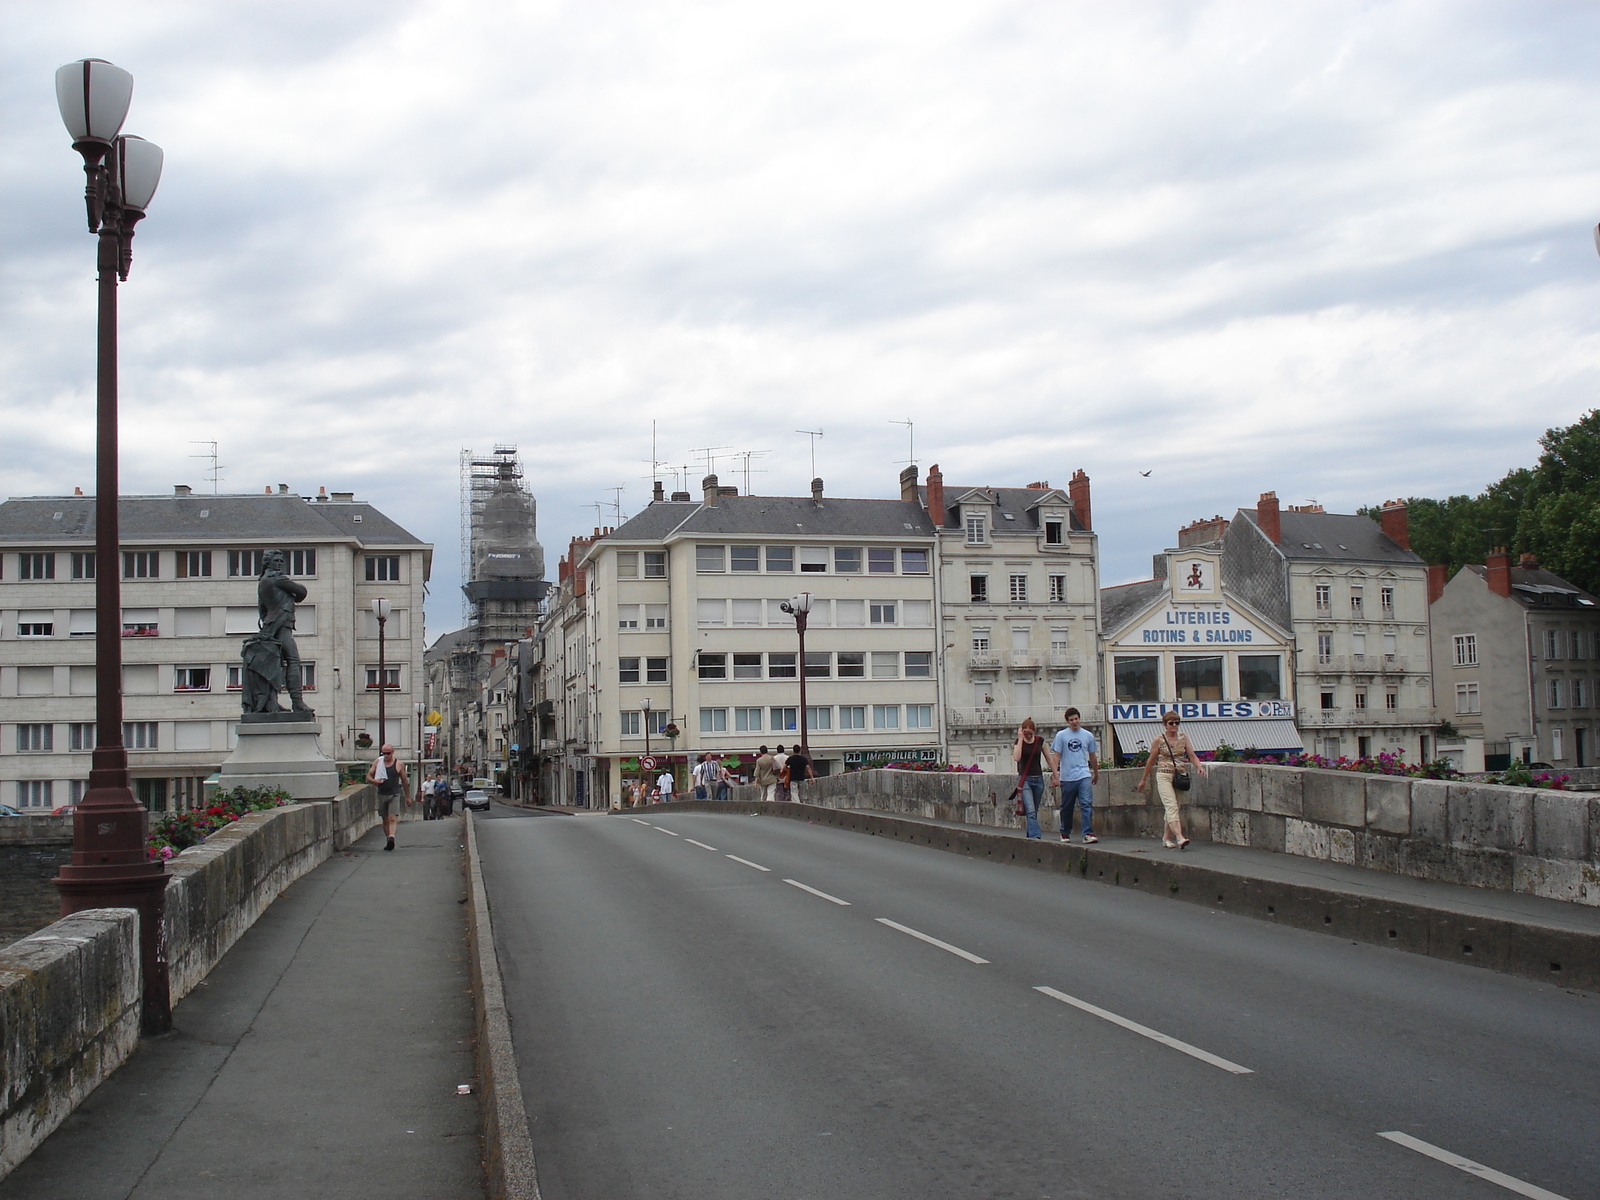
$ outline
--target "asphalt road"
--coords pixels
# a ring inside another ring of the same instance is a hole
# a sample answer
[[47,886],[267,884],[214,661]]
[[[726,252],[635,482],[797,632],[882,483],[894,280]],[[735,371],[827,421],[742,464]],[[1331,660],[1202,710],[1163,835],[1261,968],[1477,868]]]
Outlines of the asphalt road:
[[1600,1197],[1600,997],[1377,947],[1357,944],[1106,886],[785,820],[704,814],[536,815],[498,806],[479,837],[545,1200],[1004,1197],[1380,1198]]

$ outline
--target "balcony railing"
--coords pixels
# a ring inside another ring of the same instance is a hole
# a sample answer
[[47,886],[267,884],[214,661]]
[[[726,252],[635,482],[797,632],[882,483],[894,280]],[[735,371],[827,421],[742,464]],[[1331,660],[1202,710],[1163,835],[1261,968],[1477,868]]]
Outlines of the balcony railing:
[[[1058,708],[1054,706],[1007,706],[998,705],[972,708],[947,708],[947,721],[951,729],[987,729],[1008,728],[1013,730],[1026,718],[1030,717],[1040,726],[1060,727],[1064,723],[1063,714],[1065,706]],[[1100,705],[1078,705],[1084,724],[1099,725],[1105,716]]]
[[1008,652],[1008,666],[1014,670],[1038,669],[1042,664],[1044,655],[1039,651],[1020,649],[1014,649]]
[[[1317,658],[1314,663],[1314,671],[1327,674],[1343,673],[1352,674],[1400,674],[1412,669],[1410,656],[1401,655],[1366,654],[1334,655],[1325,658]],[[1423,670],[1423,663],[1419,660],[1416,669]]]
[[1083,659],[1080,652],[1073,650],[1053,651],[1048,654],[1045,665],[1050,668],[1075,670],[1081,668],[1083,664]]
[[968,672],[981,672],[998,671],[1002,665],[1002,660],[998,653],[990,651],[984,652],[973,652],[968,659]]
[[1390,709],[1383,707],[1360,709],[1349,707],[1341,707],[1333,709],[1303,708],[1298,709],[1297,723],[1303,728],[1330,726],[1343,727],[1368,726],[1377,727],[1400,726],[1426,726],[1434,724],[1438,720],[1434,709],[1428,708],[1406,708]]

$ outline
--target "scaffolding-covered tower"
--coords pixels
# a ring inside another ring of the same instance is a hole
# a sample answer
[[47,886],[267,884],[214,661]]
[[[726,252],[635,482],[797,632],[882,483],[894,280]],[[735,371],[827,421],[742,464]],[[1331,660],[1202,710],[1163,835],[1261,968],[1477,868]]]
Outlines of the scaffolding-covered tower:
[[537,621],[548,584],[544,578],[544,554],[537,537],[537,502],[525,487],[516,446],[497,445],[490,456],[480,457],[467,450],[462,451],[463,589],[467,605],[465,617],[477,646],[518,640]]

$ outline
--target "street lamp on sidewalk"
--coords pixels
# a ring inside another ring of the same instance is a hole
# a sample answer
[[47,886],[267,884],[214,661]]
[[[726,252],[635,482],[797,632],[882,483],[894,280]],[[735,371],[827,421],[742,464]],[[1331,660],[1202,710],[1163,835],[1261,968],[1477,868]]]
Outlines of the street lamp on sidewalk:
[[147,814],[132,794],[123,735],[119,529],[117,284],[130,274],[133,227],[142,219],[160,180],[163,154],[154,144],[120,131],[131,101],[133,76],[103,60],[85,59],[62,66],[55,75],[60,114],[85,165],[88,226],[98,237],[97,427],[95,521],[96,640],[96,731],[89,785],[73,813],[73,854],[56,879],[63,915],[92,907],[133,907],[139,911],[144,990],[142,1025],[146,1034],[165,1032],[171,1025],[167,970],[161,930],[166,877],[164,864],[149,862],[146,846]]
[[378,625],[379,659],[377,677],[378,695],[379,751],[387,739],[386,732],[386,659],[385,655],[386,637],[386,623],[391,611],[391,602],[386,598],[375,598],[371,606]]
[[798,666],[800,712],[798,723],[802,755],[809,760],[810,756],[808,741],[806,715],[806,687],[805,636],[808,616],[812,606],[812,593],[801,592],[780,606],[782,611],[794,615],[799,643]]

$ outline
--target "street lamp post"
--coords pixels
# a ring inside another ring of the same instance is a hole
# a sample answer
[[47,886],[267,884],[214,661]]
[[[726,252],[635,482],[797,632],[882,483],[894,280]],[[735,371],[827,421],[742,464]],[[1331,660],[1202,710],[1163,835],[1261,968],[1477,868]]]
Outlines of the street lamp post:
[[386,740],[386,622],[391,612],[391,602],[386,598],[377,598],[372,601],[372,610],[378,623],[379,659],[377,676],[378,694],[379,751]]
[[414,704],[416,719],[416,764],[417,798],[421,801],[424,774],[423,729],[425,706],[421,701]]
[[75,809],[73,853],[56,878],[63,916],[86,908],[133,907],[139,911],[144,990],[142,1024],[146,1034],[165,1032],[171,1025],[167,966],[161,932],[166,873],[163,863],[149,863],[146,846],[147,812],[133,797],[122,735],[122,679],[119,535],[117,284],[129,274],[134,226],[143,216],[159,182],[163,155],[155,144],[120,132],[131,100],[133,76],[103,60],[85,58],[57,69],[57,103],[88,177],[85,194],[89,229],[98,236],[97,424],[95,526],[96,634],[96,739],[88,788]]
[[650,753],[649,741],[650,731],[650,723],[651,701],[649,697],[644,697],[641,704],[645,743],[644,757],[648,757]]
[[802,592],[780,606],[782,611],[794,615],[799,643],[798,668],[800,710],[798,724],[802,756],[809,760],[810,754],[808,742],[806,718],[806,691],[805,636],[807,624],[807,616],[812,606],[812,593]]

